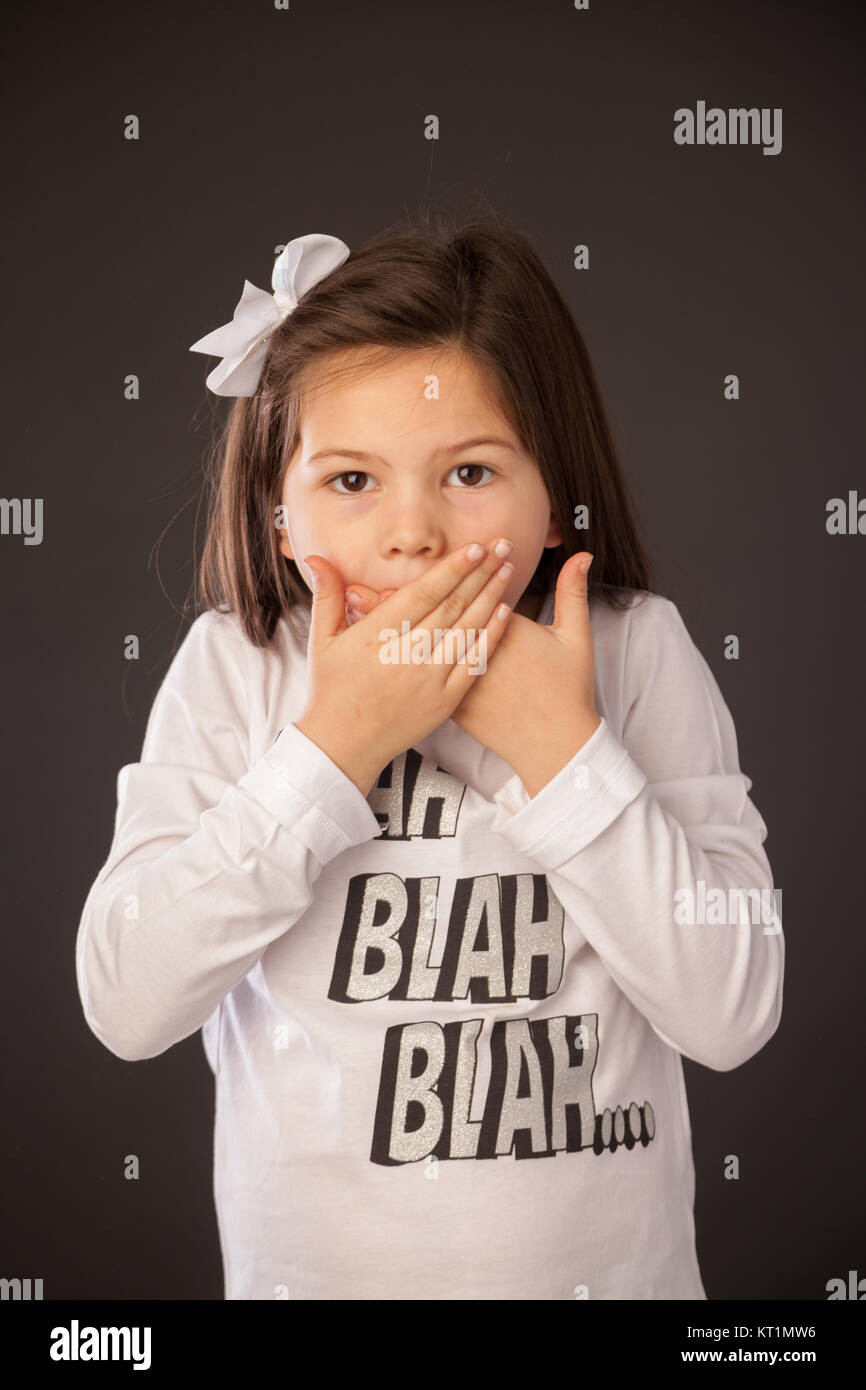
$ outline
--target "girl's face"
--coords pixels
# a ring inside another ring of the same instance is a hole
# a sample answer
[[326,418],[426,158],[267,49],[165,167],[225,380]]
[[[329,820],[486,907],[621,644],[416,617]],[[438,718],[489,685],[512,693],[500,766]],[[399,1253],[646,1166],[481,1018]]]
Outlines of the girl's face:
[[[278,531],[280,551],[295,562],[310,590],[313,578],[303,558],[311,553],[326,558],[340,573],[345,587],[356,581],[378,592],[414,581],[445,555],[476,540],[488,545],[503,536],[513,542],[514,575],[502,596],[515,610],[544,550],[561,542],[539,468],[485,394],[485,380],[473,360],[463,353],[407,350],[386,366],[319,391],[314,384],[302,411],[299,444],[286,469],[281,497],[288,525]],[[361,364],[364,354],[352,353]]]

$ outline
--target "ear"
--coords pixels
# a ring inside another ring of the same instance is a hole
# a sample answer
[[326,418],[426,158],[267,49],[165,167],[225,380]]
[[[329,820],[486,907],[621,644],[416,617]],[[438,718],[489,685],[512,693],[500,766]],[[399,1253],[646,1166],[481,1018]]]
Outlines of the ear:
[[288,531],[282,526],[278,531],[278,546],[281,553],[289,560],[293,560],[294,558],[288,537]]
[[550,525],[545,542],[545,548],[552,547],[562,544],[562,539],[558,525],[552,513]]

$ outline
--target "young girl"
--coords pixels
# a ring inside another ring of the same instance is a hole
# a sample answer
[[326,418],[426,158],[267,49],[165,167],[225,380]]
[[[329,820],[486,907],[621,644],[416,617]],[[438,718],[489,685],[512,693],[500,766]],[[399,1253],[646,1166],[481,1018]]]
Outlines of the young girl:
[[155,698],[139,762],[120,769],[114,842],[83,908],[75,959],[87,1024],[116,1056],[151,1059],[200,1028],[216,1084],[214,1188],[228,1299],[705,1299],[693,1236],[694,1167],[681,1055],[723,1072],[745,1063],[773,1036],[781,1015],[784,944],[777,915],[743,911],[773,892],[763,823],[739,766],[735,728],[716,681],[671,601],[653,593],[589,356],[572,316],[528,242],[496,219],[453,229],[391,229],[355,252],[328,235],[300,236],[278,255],[269,296],[246,281],[232,321],[193,346],[224,358],[207,380],[217,394],[234,396],[201,572],[205,610],[192,624]]

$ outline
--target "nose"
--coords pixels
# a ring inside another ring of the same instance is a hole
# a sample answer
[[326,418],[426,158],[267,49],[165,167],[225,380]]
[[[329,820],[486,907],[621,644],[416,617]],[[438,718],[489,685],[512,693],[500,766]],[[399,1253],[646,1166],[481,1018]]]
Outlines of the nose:
[[447,536],[439,510],[432,498],[408,497],[401,500],[395,499],[381,513],[380,552],[386,559],[394,560],[402,556],[406,561],[419,560],[434,562],[447,553]]

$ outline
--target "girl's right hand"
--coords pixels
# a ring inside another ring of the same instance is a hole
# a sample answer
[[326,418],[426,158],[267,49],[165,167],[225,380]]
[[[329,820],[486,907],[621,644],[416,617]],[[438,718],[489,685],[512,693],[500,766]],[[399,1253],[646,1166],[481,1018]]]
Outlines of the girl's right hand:
[[305,558],[319,581],[313,598],[308,650],[308,700],[295,726],[321,748],[366,794],[390,760],[443,723],[460,703],[477,676],[477,666],[459,661],[445,661],[387,664],[380,659],[383,647],[379,634],[384,627],[402,633],[402,621],[408,620],[413,631],[428,630],[431,653],[435,647],[434,630],[466,630],[466,653],[471,653],[470,636],[477,642],[485,628],[488,658],[497,646],[512,611],[499,618],[496,611],[512,574],[499,575],[503,564],[491,545],[477,561],[468,558],[468,545],[443,558],[418,579],[392,592],[367,616],[350,624],[346,617],[343,579],[334,566],[317,554]]

